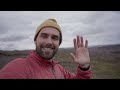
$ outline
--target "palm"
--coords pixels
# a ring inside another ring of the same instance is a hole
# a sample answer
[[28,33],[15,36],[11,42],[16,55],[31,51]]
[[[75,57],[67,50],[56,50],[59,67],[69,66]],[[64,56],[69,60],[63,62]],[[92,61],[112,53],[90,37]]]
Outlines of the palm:
[[88,42],[86,39],[85,45],[84,47],[83,41],[83,37],[79,38],[79,36],[77,36],[77,41],[75,38],[73,42],[74,42],[74,47],[75,51],[74,54],[71,54],[73,58],[74,62],[75,62],[82,65],[90,63],[89,52],[87,46],[88,48]]

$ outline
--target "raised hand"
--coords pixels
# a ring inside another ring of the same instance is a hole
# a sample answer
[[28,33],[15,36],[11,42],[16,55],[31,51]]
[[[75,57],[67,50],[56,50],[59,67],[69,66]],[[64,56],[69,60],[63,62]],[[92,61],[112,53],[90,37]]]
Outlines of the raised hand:
[[80,65],[84,67],[88,67],[90,62],[90,60],[88,48],[88,42],[89,41],[85,40],[85,46],[83,42],[83,37],[81,37],[77,36],[77,39],[73,39],[74,47],[74,51],[75,49],[74,55],[72,52],[71,55],[72,57],[74,62],[79,64]]

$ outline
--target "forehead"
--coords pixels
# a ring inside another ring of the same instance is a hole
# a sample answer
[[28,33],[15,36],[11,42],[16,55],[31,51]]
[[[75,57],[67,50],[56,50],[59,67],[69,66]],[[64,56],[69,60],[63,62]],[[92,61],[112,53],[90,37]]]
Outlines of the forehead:
[[39,34],[44,33],[51,35],[55,35],[60,36],[59,32],[56,28],[50,27],[46,27],[42,29]]

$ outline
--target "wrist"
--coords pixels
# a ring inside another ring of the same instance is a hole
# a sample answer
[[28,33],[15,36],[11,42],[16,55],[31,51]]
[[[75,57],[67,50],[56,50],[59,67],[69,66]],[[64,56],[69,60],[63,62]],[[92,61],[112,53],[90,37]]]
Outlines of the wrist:
[[86,64],[82,65],[79,64],[80,69],[84,71],[85,71],[89,70],[90,66],[90,64]]

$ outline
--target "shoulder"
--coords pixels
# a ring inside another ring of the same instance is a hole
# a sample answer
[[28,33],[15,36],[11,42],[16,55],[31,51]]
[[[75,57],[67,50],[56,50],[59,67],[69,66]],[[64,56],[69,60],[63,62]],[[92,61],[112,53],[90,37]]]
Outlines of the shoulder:
[[19,58],[15,59],[8,63],[7,65],[17,65],[15,66],[26,63],[26,59],[24,58]]
[[27,78],[27,72],[28,72],[26,68],[27,64],[26,63],[26,59],[19,58],[14,60],[13,60],[3,67],[0,72],[0,78],[4,78],[8,79],[7,78],[13,79],[22,78],[20,79],[24,78]]
[[7,64],[4,66],[2,70],[9,71],[17,71],[19,68],[19,70],[24,68],[26,64],[26,59],[22,58],[19,58],[15,59],[11,61]]

